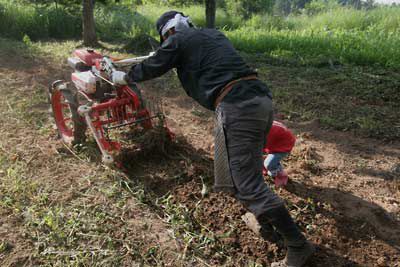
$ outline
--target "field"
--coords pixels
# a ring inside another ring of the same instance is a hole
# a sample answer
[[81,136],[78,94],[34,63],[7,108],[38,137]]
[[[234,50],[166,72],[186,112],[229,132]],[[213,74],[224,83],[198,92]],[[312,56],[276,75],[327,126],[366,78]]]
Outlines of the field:
[[[146,93],[162,97],[169,125],[178,136],[167,156],[144,146],[125,160],[128,169],[123,172],[106,168],[98,159],[99,154],[91,139],[80,151],[68,149],[59,141],[49,110],[46,93],[48,82],[62,78],[68,79],[69,69],[64,61],[70,52],[81,44],[74,41],[50,42],[14,41],[0,38],[0,113],[0,248],[0,266],[267,266],[271,262],[284,256],[284,249],[261,239],[248,229],[241,219],[244,209],[232,198],[223,194],[210,193],[203,197],[201,191],[204,186],[209,188],[212,182],[212,144],[213,114],[203,109],[189,99],[181,88],[174,73],[144,84]],[[385,68],[344,65],[305,66],[301,64],[291,64],[273,57],[261,57],[243,54],[250,64],[259,70],[261,77],[272,87],[277,113],[296,134],[298,141],[292,155],[284,163],[288,170],[291,180],[287,188],[276,192],[286,200],[291,213],[303,231],[318,247],[316,255],[306,266],[400,266],[400,184],[399,103],[400,77],[398,72]],[[119,46],[103,43],[103,52],[121,56]]]

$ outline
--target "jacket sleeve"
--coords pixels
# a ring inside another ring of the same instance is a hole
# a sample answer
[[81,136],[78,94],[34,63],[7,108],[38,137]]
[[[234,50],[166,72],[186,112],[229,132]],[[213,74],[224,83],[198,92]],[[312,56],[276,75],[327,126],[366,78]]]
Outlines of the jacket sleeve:
[[155,54],[147,59],[141,63],[133,66],[128,73],[128,78],[129,82],[138,82],[147,80],[158,77],[164,74],[171,69],[177,67],[179,60],[180,54],[179,47],[179,37],[174,34],[164,41],[161,47],[157,50]]

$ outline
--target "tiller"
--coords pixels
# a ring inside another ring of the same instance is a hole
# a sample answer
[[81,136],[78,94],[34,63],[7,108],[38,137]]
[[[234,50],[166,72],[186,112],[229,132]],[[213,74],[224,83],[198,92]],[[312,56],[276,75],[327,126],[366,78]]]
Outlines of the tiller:
[[111,75],[116,67],[121,68],[139,63],[152,55],[121,60],[115,60],[89,49],[74,50],[73,57],[68,58],[68,64],[75,70],[71,75],[72,83],[61,80],[54,81],[48,90],[56,125],[60,136],[63,142],[69,145],[79,144],[85,141],[87,127],[92,134],[102,154],[102,161],[108,165],[113,164],[115,155],[121,151],[121,143],[110,139],[109,131],[126,126],[140,126],[146,129],[152,129],[156,118],[170,139],[174,136],[167,127],[160,103],[146,104],[136,83],[121,86],[111,83]]

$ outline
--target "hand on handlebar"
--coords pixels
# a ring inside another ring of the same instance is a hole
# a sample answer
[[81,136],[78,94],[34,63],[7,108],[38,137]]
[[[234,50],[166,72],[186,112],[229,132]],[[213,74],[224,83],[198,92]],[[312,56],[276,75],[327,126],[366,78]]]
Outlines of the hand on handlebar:
[[116,70],[113,63],[111,59],[107,57],[104,57],[102,61],[102,65],[103,71],[105,71],[108,75],[113,83],[119,85],[126,85],[127,83],[127,75],[125,72]]
[[101,62],[102,71],[104,71],[109,76],[111,76],[114,71],[116,71],[112,61],[109,57],[103,57],[102,61]]
[[111,75],[111,79],[114,84],[121,85],[127,85],[127,78],[128,78],[126,73],[122,71],[118,71],[114,70]]

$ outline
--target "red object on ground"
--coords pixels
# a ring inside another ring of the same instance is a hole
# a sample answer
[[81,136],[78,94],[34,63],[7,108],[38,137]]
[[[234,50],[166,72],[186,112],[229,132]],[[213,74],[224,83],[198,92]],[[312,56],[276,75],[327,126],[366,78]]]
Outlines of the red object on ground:
[[95,60],[97,59],[101,59],[103,56],[93,50],[89,49],[80,49],[74,51],[74,55],[84,62],[86,65],[91,66],[95,65]]
[[273,124],[267,137],[267,143],[263,150],[264,153],[269,153],[267,154],[276,153],[287,153],[291,151],[295,143],[296,139],[292,132],[282,123],[277,121],[273,121]]

